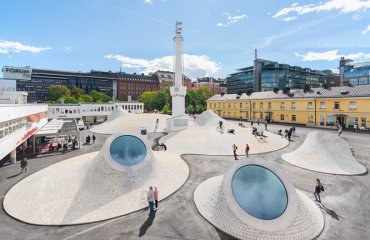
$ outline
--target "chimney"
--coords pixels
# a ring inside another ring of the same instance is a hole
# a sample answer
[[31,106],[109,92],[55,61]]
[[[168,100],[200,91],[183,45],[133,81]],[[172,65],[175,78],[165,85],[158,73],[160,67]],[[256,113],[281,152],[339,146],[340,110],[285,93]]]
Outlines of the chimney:
[[257,60],[257,49],[255,49],[255,60]]

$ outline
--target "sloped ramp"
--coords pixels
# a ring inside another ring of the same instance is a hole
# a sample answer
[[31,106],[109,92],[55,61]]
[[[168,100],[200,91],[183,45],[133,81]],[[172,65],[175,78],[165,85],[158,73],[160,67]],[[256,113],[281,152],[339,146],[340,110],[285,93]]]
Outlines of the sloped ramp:
[[292,152],[288,153],[282,155],[282,159],[291,164],[302,168],[325,173],[345,175],[356,175],[366,173],[366,168],[356,161],[355,157],[351,153],[349,144],[341,137],[340,137],[335,134],[315,131],[308,134],[303,144],[299,148]]

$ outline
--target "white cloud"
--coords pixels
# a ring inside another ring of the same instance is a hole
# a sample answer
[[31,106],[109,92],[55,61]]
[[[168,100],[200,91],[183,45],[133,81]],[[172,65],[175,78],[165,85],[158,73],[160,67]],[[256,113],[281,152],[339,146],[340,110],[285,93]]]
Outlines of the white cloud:
[[370,25],[368,25],[366,29],[362,31],[362,34],[368,34],[366,33],[370,32]]
[[296,19],[296,17],[292,16],[294,17],[287,17],[281,19],[285,22],[288,22]]
[[342,57],[344,57],[348,59],[358,60],[359,59],[365,60],[370,59],[370,53],[366,53],[360,52],[362,53],[342,54],[338,54],[338,50],[329,50],[331,51],[323,52],[309,52],[305,54],[294,53],[296,57],[301,57],[303,61],[332,61],[340,59]]
[[9,41],[0,41],[0,53],[4,53],[15,52],[15,53],[26,52],[37,53],[48,50],[52,50],[51,49],[50,47],[37,47],[33,46],[25,45],[19,42]]
[[218,23],[217,26],[218,27],[227,27],[231,25],[232,24],[234,24],[241,21],[248,16],[244,14],[241,15],[233,16],[228,15],[230,16],[227,17],[227,21],[223,23],[223,22]]
[[284,8],[278,11],[272,18],[282,18],[291,14],[300,15],[316,12],[336,10],[345,13],[355,12],[361,10],[365,10],[370,8],[370,0],[326,0],[328,1],[312,4],[300,5],[296,3],[293,4],[289,7]]
[[[152,72],[159,70],[173,71],[173,56],[165,56],[161,58],[157,58],[150,60],[135,58],[119,55],[110,54],[103,57],[117,60],[122,62],[122,66],[126,68],[134,68],[141,72],[146,74]],[[221,64],[215,62],[209,59],[209,57],[205,55],[194,55],[184,54],[184,74],[190,78],[195,79],[198,77],[209,76],[217,72],[221,68]]]
[[149,5],[153,4],[153,1],[151,0],[144,0],[144,4],[148,4]]
[[66,46],[65,47],[63,50],[66,52],[72,52],[72,49]]

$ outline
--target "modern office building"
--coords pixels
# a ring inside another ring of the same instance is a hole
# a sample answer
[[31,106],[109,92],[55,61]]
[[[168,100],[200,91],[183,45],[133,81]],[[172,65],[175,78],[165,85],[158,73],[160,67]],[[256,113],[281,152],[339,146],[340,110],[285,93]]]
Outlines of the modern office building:
[[142,93],[146,91],[158,91],[160,87],[159,88],[159,83],[158,79],[154,76],[150,75],[139,74],[134,74],[118,73],[118,89],[117,87],[118,95],[118,99],[121,101],[137,101]]
[[210,77],[205,77],[201,78],[197,78],[197,79],[193,84],[193,89],[196,90],[200,88],[201,87],[206,87],[210,89],[212,95],[221,94],[225,94],[227,93],[227,89],[226,84],[227,81],[228,80],[219,78],[217,79]]
[[104,93],[110,96],[115,100],[117,96],[117,73],[110,72],[94,71],[93,70],[87,73],[55,70],[40,69],[27,67],[13,67],[5,66],[3,69],[3,78],[9,81],[16,82],[16,91],[23,91],[28,93],[28,103],[34,103],[36,102],[41,103],[46,102],[47,93],[50,86],[55,85],[62,85],[71,89],[74,87],[82,88],[86,93],[90,93],[93,89]]
[[346,59],[342,57],[339,64],[340,74],[340,82],[342,86],[350,85],[354,86],[359,85],[366,85],[370,84],[370,61],[366,62],[358,63],[354,63],[354,61],[350,59]]
[[303,89],[307,86],[314,87],[319,87],[327,83],[327,77],[331,74],[330,70],[323,71],[315,70],[308,68],[303,68],[286,64],[279,64],[281,63],[256,58],[254,61],[254,65],[249,67],[238,69],[236,73],[231,73],[227,79],[227,90],[230,94],[234,93],[236,94],[266,91],[280,90],[287,88]]
[[325,88],[300,89],[290,90],[285,92],[279,91],[255,92],[249,95],[245,94],[240,95],[234,94],[216,95],[207,100],[207,108],[212,110],[220,116],[233,119],[246,119],[254,121],[266,121],[293,124],[298,124],[334,127],[338,123],[346,127],[352,128],[355,124],[360,129],[370,129],[370,85],[360,86],[348,86]]

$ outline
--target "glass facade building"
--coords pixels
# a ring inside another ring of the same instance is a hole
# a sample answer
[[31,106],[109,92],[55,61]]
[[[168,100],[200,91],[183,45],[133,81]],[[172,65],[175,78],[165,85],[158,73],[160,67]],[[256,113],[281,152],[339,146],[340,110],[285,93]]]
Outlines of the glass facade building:
[[342,74],[343,80],[342,78],[343,85],[349,85],[349,84],[353,86],[360,85],[366,85],[370,84],[370,61],[368,62],[358,63],[354,64],[352,60],[351,60],[347,62],[346,63],[343,68],[343,76]]
[[49,87],[53,85],[63,85],[70,89],[77,87],[83,89],[86,93],[90,93],[93,90],[97,90],[115,98],[117,97],[117,74],[110,72],[91,71],[88,73],[74,72],[58,71],[54,70],[32,69],[32,71],[30,79],[17,79],[17,91],[23,91],[28,92],[28,103],[38,102],[40,103],[48,101],[46,99]]
[[321,71],[308,68],[303,68],[286,64],[281,64],[277,62],[273,62],[268,60],[258,59],[254,59],[254,66],[238,69],[237,72],[229,75],[227,85],[227,92],[232,94],[266,91],[283,90],[284,88],[299,89],[304,89],[307,84],[312,88],[319,87],[327,83],[329,76],[333,76],[330,70]]
[[226,88],[227,86],[227,93],[230,94],[237,94],[242,93],[253,92],[254,90],[254,70],[253,65],[252,67],[248,67],[240,69],[238,69],[236,73],[230,74],[230,75],[227,79]]

